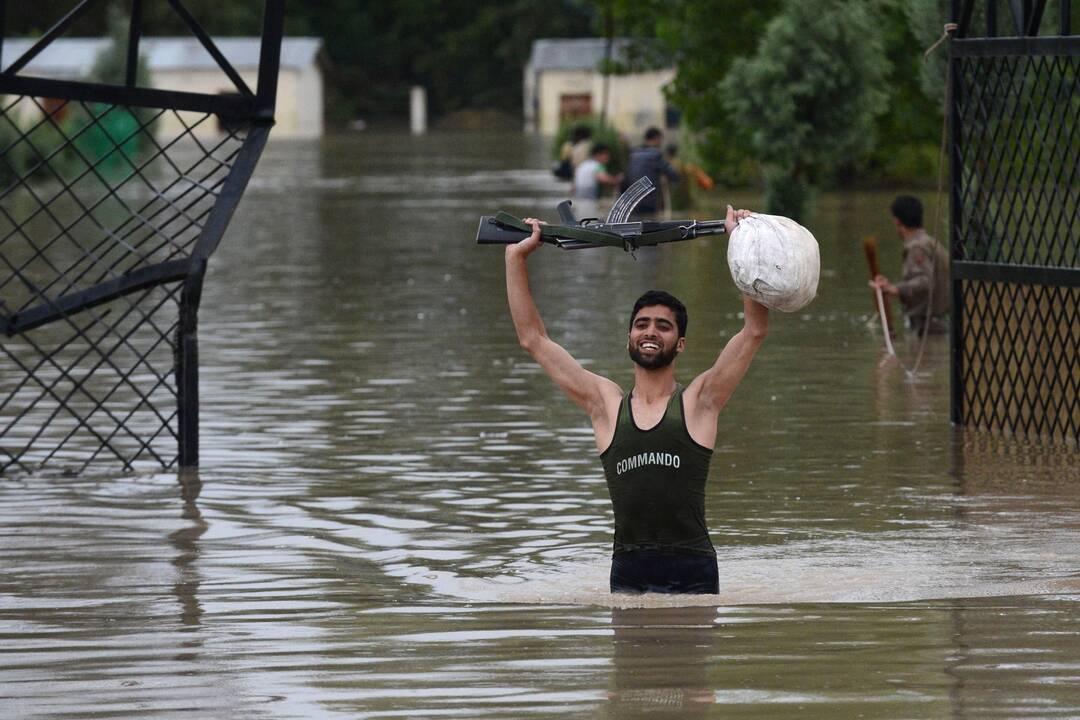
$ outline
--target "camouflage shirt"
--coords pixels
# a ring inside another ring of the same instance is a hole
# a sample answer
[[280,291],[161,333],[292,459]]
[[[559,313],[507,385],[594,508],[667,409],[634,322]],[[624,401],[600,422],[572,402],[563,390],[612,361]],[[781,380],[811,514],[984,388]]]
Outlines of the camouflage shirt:
[[932,302],[931,317],[940,319],[949,312],[951,298],[949,284],[949,257],[944,247],[921,228],[904,241],[903,250],[902,281],[896,283],[904,313],[910,326],[920,330],[927,317],[927,305]]

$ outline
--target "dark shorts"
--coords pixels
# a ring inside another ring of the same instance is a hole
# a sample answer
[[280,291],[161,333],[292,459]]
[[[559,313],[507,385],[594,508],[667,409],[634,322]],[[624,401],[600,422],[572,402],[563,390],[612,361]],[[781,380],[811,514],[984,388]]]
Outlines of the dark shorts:
[[613,555],[610,576],[610,589],[612,593],[641,593],[645,592],[683,594],[719,594],[717,561],[715,557],[701,554],[679,553],[660,550],[633,550]]

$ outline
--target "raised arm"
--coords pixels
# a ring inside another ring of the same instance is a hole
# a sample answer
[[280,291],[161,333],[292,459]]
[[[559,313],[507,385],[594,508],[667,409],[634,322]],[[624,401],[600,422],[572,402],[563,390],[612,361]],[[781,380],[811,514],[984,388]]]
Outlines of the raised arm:
[[744,327],[731,338],[723,348],[713,366],[700,375],[692,382],[687,391],[695,400],[696,408],[714,421],[745,375],[757,351],[766,337],[768,330],[768,309],[744,294],[743,298],[744,316]]
[[609,424],[613,427],[614,418],[611,412],[612,400],[616,409],[622,392],[614,382],[588,371],[562,347],[548,336],[530,289],[526,261],[528,256],[541,246],[539,221],[526,217],[525,222],[533,226],[532,236],[518,243],[506,246],[505,258],[507,293],[511,314],[520,345],[536,360],[544,371],[569,398],[589,414],[599,443]]
[[[688,429],[695,440],[710,447],[715,440],[716,421],[722,409],[740,383],[768,332],[768,309],[744,294],[743,298],[744,326],[725,345],[714,364],[691,383],[685,393]],[[738,220],[749,215],[747,211],[740,210],[736,214],[729,206],[726,221],[728,233],[732,231]]]

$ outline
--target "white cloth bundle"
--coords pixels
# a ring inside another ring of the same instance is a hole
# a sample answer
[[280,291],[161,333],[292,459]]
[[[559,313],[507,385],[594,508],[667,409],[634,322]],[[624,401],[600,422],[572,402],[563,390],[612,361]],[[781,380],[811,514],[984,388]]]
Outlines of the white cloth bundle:
[[763,214],[754,214],[740,221],[730,236],[727,252],[728,263],[735,285],[745,294],[771,309],[787,312],[794,312],[804,307],[815,297],[820,273],[820,261],[817,241],[807,229],[787,217]]

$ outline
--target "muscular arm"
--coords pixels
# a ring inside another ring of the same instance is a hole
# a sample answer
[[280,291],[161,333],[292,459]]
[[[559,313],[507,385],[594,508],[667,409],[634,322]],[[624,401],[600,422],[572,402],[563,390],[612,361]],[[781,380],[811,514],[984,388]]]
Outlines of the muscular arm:
[[614,415],[611,411],[613,401],[616,412],[621,391],[614,382],[588,371],[562,347],[548,336],[529,286],[526,258],[540,246],[539,222],[526,219],[535,228],[531,237],[507,248],[505,258],[507,293],[511,314],[520,345],[533,357],[545,372],[570,399],[589,414],[600,446],[609,429],[613,430]]
[[765,339],[768,329],[768,309],[744,294],[743,303],[745,320],[743,328],[731,338],[722,350],[713,366],[696,378],[686,391],[693,396],[697,410],[715,420],[718,415],[745,375],[757,351]]
[[[720,412],[745,375],[752,361],[768,332],[768,308],[743,295],[744,325],[724,346],[713,366],[700,375],[688,386],[684,396],[688,429],[692,437],[701,444],[710,448],[715,441],[716,422]],[[727,221],[729,233],[734,227],[737,218],[746,217],[749,213],[742,211],[734,214],[729,206]]]

